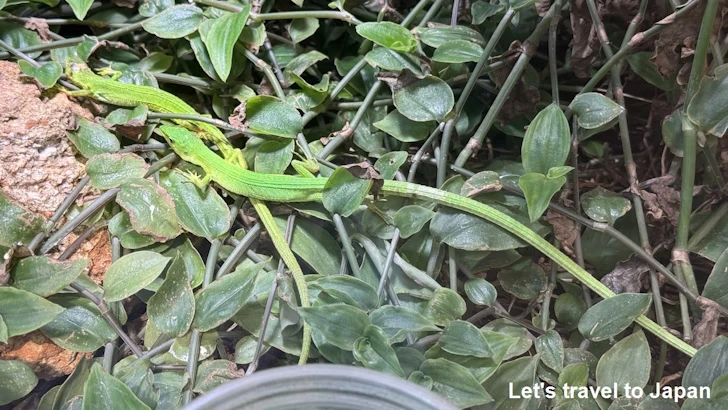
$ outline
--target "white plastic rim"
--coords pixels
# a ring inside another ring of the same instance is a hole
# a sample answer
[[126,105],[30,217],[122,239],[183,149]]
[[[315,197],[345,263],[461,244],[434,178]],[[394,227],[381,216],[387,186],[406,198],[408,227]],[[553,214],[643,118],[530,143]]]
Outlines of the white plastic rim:
[[418,385],[397,377],[371,370],[352,366],[324,364],[313,364],[302,366],[289,366],[260,371],[246,377],[227,383],[192,401],[184,410],[238,410],[242,409],[269,410],[448,410],[459,409],[440,396]]

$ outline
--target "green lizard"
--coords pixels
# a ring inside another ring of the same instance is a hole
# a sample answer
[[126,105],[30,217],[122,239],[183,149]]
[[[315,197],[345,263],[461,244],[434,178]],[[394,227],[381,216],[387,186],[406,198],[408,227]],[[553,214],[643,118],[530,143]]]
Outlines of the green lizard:
[[[101,73],[111,74],[111,78],[107,79],[93,72],[86,64],[69,62],[66,66],[65,73],[69,81],[79,87],[79,91],[64,91],[67,95],[82,97],[88,97],[109,104],[126,107],[135,107],[141,105],[145,105],[152,111],[164,113],[200,115],[197,111],[179,97],[157,88],[120,82],[116,81],[122,73],[108,69],[100,70]],[[173,122],[198,133],[200,137],[217,145],[224,157],[239,166],[246,166],[241,151],[232,146],[224,135],[218,128],[211,124],[203,122],[178,119],[174,119]]]
[[[204,184],[214,181],[230,192],[261,200],[285,203],[316,201],[321,201],[327,178],[305,178],[289,175],[264,175],[231,165],[213,152],[193,133],[183,128],[172,126],[162,126],[157,129],[181,158],[202,168],[206,175],[195,183]],[[425,186],[404,182],[385,180],[379,190],[380,194],[427,200],[444,206],[460,210],[482,218],[506,230],[540,251],[567,271],[601,297],[606,299],[615,295],[612,291],[540,236],[514,219],[491,207],[466,197]],[[677,349],[692,357],[696,353],[696,349],[673,335],[645,316],[640,316],[635,321],[640,325]]]
[[[102,73],[112,74],[110,80],[94,73],[86,64],[68,62],[65,71],[69,81],[81,88],[77,91],[63,91],[72,96],[89,97],[109,104],[127,107],[146,105],[150,110],[165,113],[200,115],[189,105],[174,95],[156,88],[124,83],[116,81],[120,73],[105,69]],[[310,306],[307,288],[300,265],[274,221],[269,209],[260,198],[250,197],[251,202],[281,258],[292,273],[299,293],[301,307]],[[205,122],[175,119],[174,122],[194,132],[196,136],[210,141],[217,146],[229,165],[246,169],[247,165],[240,150],[233,147],[221,131],[214,126]],[[307,361],[311,344],[311,327],[304,321],[302,349],[298,364],[303,364]],[[189,174],[190,179],[194,181],[199,180],[195,174]]]

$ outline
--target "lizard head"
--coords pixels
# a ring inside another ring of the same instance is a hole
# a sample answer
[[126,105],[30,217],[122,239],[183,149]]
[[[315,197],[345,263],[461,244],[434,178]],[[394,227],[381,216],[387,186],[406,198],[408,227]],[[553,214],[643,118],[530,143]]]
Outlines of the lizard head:
[[71,82],[81,87],[85,86],[84,85],[84,80],[83,75],[90,72],[93,76],[93,73],[89,67],[85,63],[75,62],[69,59],[66,63],[65,72],[66,75]]
[[194,153],[204,152],[207,148],[199,137],[193,132],[187,129],[181,127],[168,125],[162,125],[156,129],[167,141],[176,153],[183,159],[188,162],[197,163]]

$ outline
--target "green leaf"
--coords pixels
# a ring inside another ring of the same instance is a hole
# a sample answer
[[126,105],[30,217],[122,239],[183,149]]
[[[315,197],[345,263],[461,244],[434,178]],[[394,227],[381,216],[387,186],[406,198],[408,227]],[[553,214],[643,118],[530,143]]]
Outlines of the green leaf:
[[36,67],[24,60],[22,60],[17,63],[23,73],[34,78],[45,88],[49,88],[55,85],[62,73],[62,66],[56,62],[49,62],[44,64],[39,67]]
[[471,4],[471,12],[473,20],[473,24],[479,25],[485,22],[487,18],[495,15],[505,10],[504,4],[500,3],[493,4],[483,0],[478,0]]
[[288,167],[293,157],[294,143],[291,139],[290,141],[267,141],[260,145],[256,153],[255,164],[255,171],[259,173],[278,174],[283,174]]
[[580,295],[572,293],[563,293],[557,297],[556,301],[554,304],[554,311],[558,322],[569,327],[576,327],[583,314],[586,312],[587,308],[586,303]]
[[182,391],[188,379],[188,377],[178,372],[161,372],[154,374],[154,388],[158,390],[160,394],[156,409],[158,410],[169,409],[177,409],[182,407]]
[[393,101],[395,106],[401,114],[413,121],[419,122],[438,121],[443,121],[451,111],[454,105],[454,98],[452,90],[449,85],[439,78],[432,76],[427,76],[422,79],[412,82],[393,92]]
[[703,289],[702,296],[711,299],[720,305],[724,307],[728,306],[728,249],[726,249],[718,259],[714,265],[710,275]]
[[443,350],[454,355],[467,356],[471,356],[483,358],[493,357],[494,353],[485,337],[476,326],[468,322],[457,320],[451,323],[445,328],[441,337],[438,343]]
[[717,67],[714,71],[714,76],[706,76],[702,77],[698,91],[690,101],[686,111],[690,120],[702,131],[713,135],[717,137],[722,137],[728,129],[728,63]]
[[119,239],[122,246],[127,249],[139,249],[154,244],[156,241],[154,237],[141,234],[135,231],[132,226],[127,212],[121,211],[108,221],[108,227],[109,233]]
[[344,217],[348,217],[355,211],[356,211],[368,194],[373,184],[373,180],[369,179],[360,179],[351,174],[345,167],[338,167],[328,179],[323,189],[322,200],[324,207],[330,212],[339,214]]
[[411,120],[403,115],[398,110],[393,110],[382,120],[371,124],[380,130],[385,132],[398,140],[402,142],[415,142],[423,140],[427,137],[436,124],[433,121],[419,122]]
[[409,205],[401,208],[394,214],[394,223],[396,227],[400,229],[400,234],[402,238],[408,238],[421,230],[428,221],[433,217],[435,213],[429,209],[418,205]]
[[611,386],[616,385],[620,396],[625,394],[625,385],[642,388],[646,386],[649,380],[651,363],[650,347],[642,331],[637,331],[618,342],[600,358],[596,371],[596,381],[599,386]]
[[399,169],[406,161],[408,157],[407,153],[403,151],[396,151],[390,152],[380,157],[375,163],[374,166],[377,171],[379,171],[380,175],[383,180],[390,180],[394,178]]
[[[452,247],[468,251],[499,251],[513,249],[524,246],[523,242],[505,230],[476,216],[446,208],[437,211],[430,223],[430,231],[435,242],[443,242]],[[539,232],[543,232],[543,226],[535,224],[532,228],[537,228]],[[497,210],[505,209],[496,205]]]
[[564,366],[564,346],[560,334],[552,329],[537,338],[535,343],[536,351],[540,356],[541,361],[547,366],[552,369],[561,372]]
[[311,36],[316,32],[319,27],[319,23],[318,19],[314,18],[303,18],[301,19],[293,19],[287,27],[289,34],[293,43],[299,43],[304,40]]
[[535,4],[537,0],[508,0],[507,2],[514,11],[517,11],[529,6]]
[[254,265],[240,265],[233,273],[226,275],[215,281],[195,296],[195,310],[193,327],[201,331],[207,331],[213,329],[231,318],[245,304],[252,293],[256,277],[263,268],[266,262],[262,262]]
[[498,272],[498,279],[504,290],[520,299],[527,300],[531,300],[537,298],[546,288],[548,282],[544,270],[537,264],[529,260],[525,260]]
[[131,66],[137,70],[157,73],[161,73],[166,71],[171,68],[171,67],[174,62],[174,57],[162,52],[152,52],[141,60],[140,62]]
[[581,200],[582,205],[585,212],[590,218],[598,222],[605,222],[612,226],[617,219],[623,216],[632,209],[631,201],[618,194],[600,187],[596,188],[582,195]]
[[411,71],[417,76],[423,75],[419,60],[411,54],[403,53],[383,47],[377,47],[367,53],[364,57],[368,64],[375,68],[379,68],[386,71],[400,72],[406,69]]
[[599,93],[590,92],[588,93],[580,94],[575,97],[569,106],[577,117],[577,120],[580,127],[586,129],[596,129],[609,123],[624,111],[625,109],[610,99]]
[[206,238],[211,241],[229,232],[232,222],[229,209],[225,202],[215,190],[209,188],[204,194],[192,184],[181,174],[174,172],[161,173],[160,184],[172,198],[179,223],[186,230],[197,236]]
[[720,335],[709,344],[700,348],[693,358],[691,359],[686,368],[682,380],[682,386],[687,388],[692,387],[712,386],[715,381],[722,375],[728,374],[728,338]]
[[[16,49],[20,49],[31,46],[36,46],[42,44],[42,42],[39,36],[35,31],[29,30],[24,28],[23,25],[11,22],[0,22],[0,39]],[[39,56],[40,52],[27,53],[31,58],[35,58]]]
[[150,367],[149,359],[142,359],[144,360],[133,361],[134,365],[121,366],[121,362],[114,367],[114,375],[122,382],[143,402],[151,408],[156,408],[160,395],[160,393],[154,388],[153,383],[154,375]]
[[[216,331],[204,332],[200,341],[199,356],[199,360],[202,361],[206,359],[216,352],[216,347],[219,340],[218,334]],[[172,356],[176,359],[185,362],[189,360],[190,345],[191,337],[191,332],[190,332],[183,336],[175,339],[175,340],[169,351]]]
[[441,46],[436,49],[431,60],[443,63],[457,64],[471,62],[478,62],[483,52],[482,47],[475,43],[465,40],[453,40],[442,44]]
[[551,104],[539,112],[531,122],[525,134],[521,150],[523,165],[527,173],[534,173],[547,174],[550,168],[562,166],[568,157],[571,141],[568,122],[558,105]]
[[316,288],[337,299],[346,304],[357,307],[365,311],[371,311],[377,308],[379,304],[379,298],[375,290],[372,286],[360,279],[351,276],[341,275],[336,275],[332,276],[322,276],[307,285],[311,288]]
[[76,279],[84,270],[88,264],[88,259],[79,259],[71,261],[56,262],[45,256],[32,256],[19,260],[12,270],[13,286],[19,289],[34,293],[40,296],[48,296],[58,292]]
[[180,257],[175,257],[166,273],[166,278],[155,294],[148,300],[148,315],[149,319],[159,331],[173,337],[179,337],[186,333],[192,322],[195,310],[195,299],[183,261]]
[[524,387],[534,387],[537,365],[539,361],[538,355],[533,357],[524,357],[502,364],[495,373],[485,381],[484,386],[488,391],[492,393],[494,401],[486,408],[491,409],[505,410],[508,409],[522,409],[537,408],[538,401],[541,400],[532,397],[528,398],[523,397],[519,398],[514,398],[510,397],[510,392],[520,393]]
[[677,84],[674,78],[664,78],[657,70],[655,64],[650,61],[654,53],[647,51],[632,54],[627,57],[628,63],[634,72],[648,83],[656,87],[665,91],[670,91],[674,89]]
[[538,173],[528,173],[519,177],[519,186],[523,192],[527,202],[529,217],[532,223],[537,221],[548,207],[552,198],[561,188],[566,182],[566,178],[562,176],[555,178],[550,178],[545,175]]
[[3,343],[7,344],[9,339],[8,327],[1,315],[0,316],[0,342]]
[[120,108],[115,110],[108,114],[105,120],[106,125],[120,125],[134,127],[143,127],[147,120],[149,110],[146,105],[139,105],[132,110]]
[[497,291],[493,285],[484,279],[480,278],[474,278],[465,282],[464,287],[465,292],[469,300],[476,305],[489,306],[495,302],[497,295]]
[[651,296],[648,294],[632,293],[622,293],[604,300],[594,305],[585,312],[580,321],[578,326],[579,330],[586,338],[595,342],[606,340],[617,335],[629,326],[638,317],[647,311],[651,302]]
[[369,22],[356,25],[356,30],[359,35],[379,45],[392,50],[408,53],[415,51],[418,44],[417,40],[413,34],[403,26],[390,22]]
[[245,374],[243,370],[238,370],[235,363],[225,360],[212,360],[201,363],[198,369],[194,391],[197,393],[206,393],[219,386],[237,378],[243,377]]
[[303,125],[302,119],[298,111],[290,105],[280,102],[277,98],[269,96],[257,96],[249,99],[245,102],[245,124],[250,131],[262,134],[294,139],[298,133],[302,131]]
[[434,291],[432,298],[429,300],[424,312],[425,316],[433,321],[436,325],[446,325],[453,321],[462,317],[466,310],[466,306],[465,302],[457,292],[447,288],[439,288]]
[[466,41],[477,44],[481,46],[485,46],[485,41],[482,35],[477,31],[469,27],[461,25],[454,26],[436,25],[433,27],[425,27],[414,29],[419,36],[420,41],[429,46],[437,48],[448,42],[459,40]]
[[67,0],[67,2],[70,6],[74,14],[78,20],[84,20],[85,17],[90,8],[93,3],[93,0]]
[[44,220],[32,213],[28,212],[18,205],[13,202],[0,190],[0,246],[9,247],[15,246],[18,242],[25,244],[31,241],[37,232],[43,230]]
[[106,300],[111,302],[121,300],[134,294],[153,282],[162,272],[172,258],[165,257],[155,252],[149,251],[138,251],[121,257],[112,264],[107,271],[104,277],[104,296]]
[[83,410],[149,410],[150,408],[135,396],[133,392],[121,381],[105,372],[97,362],[92,368],[88,379],[84,387],[83,400]]
[[97,189],[104,190],[117,187],[126,182],[130,182],[144,177],[149,167],[143,159],[137,155],[132,153],[118,154],[104,153],[91,157],[86,164],[86,172],[90,179],[91,185]]
[[390,345],[390,341],[384,333],[378,326],[370,325],[364,329],[364,335],[356,340],[354,344],[353,355],[364,367],[375,370],[396,375],[394,376],[404,377],[404,372],[401,366],[394,350]]
[[37,329],[48,323],[65,309],[41,297],[29,292],[11,287],[0,287],[0,315],[3,319],[7,328],[7,333],[9,337],[25,334]]
[[210,24],[209,29],[202,34],[202,40],[206,47],[213,66],[215,70],[224,83],[228,78],[232,67],[234,46],[241,34],[246,23],[251,9],[250,5],[245,5],[238,13],[228,13],[216,19],[203,23]]
[[519,325],[514,323],[507,319],[497,319],[490,322],[481,328],[481,331],[485,331],[496,332],[506,336],[512,337],[516,339],[516,343],[510,343],[508,350],[504,357],[504,360],[519,356],[528,351],[529,351],[533,344],[532,340],[529,336],[528,331]]
[[371,323],[369,317],[361,310],[355,307],[344,304],[328,304],[330,305],[317,306],[305,308],[299,308],[299,313],[306,322],[314,329],[319,331],[325,336],[328,343],[345,350],[350,351],[354,349],[355,342],[361,337],[365,336],[365,330]]
[[116,202],[129,214],[131,224],[135,231],[142,234],[153,236],[157,241],[162,242],[174,238],[179,235],[180,229],[177,216],[171,196],[159,185],[150,181],[142,179],[135,179],[121,184],[121,189],[116,198]]
[[66,309],[41,328],[42,332],[61,348],[78,352],[93,352],[107,343],[116,339],[118,335],[101,314],[97,306],[87,299],[76,295],[61,294],[52,296],[49,300]]
[[470,177],[466,180],[460,190],[460,195],[470,198],[475,197],[482,193],[495,192],[501,190],[502,184],[499,175],[492,171],[481,171]]
[[432,321],[421,314],[409,308],[402,306],[385,305],[370,313],[371,322],[383,330],[390,340],[394,343],[400,343],[406,339],[407,334],[417,332],[434,332],[440,330]]
[[53,409],[77,409],[82,406],[83,394],[83,389],[88,378],[93,361],[87,359],[83,356],[74,370],[66,379],[57,391],[56,396],[53,401],[52,406]]
[[146,31],[164,39],[172,39],[181,38],[193,33],[197,30],[203,18],[203,14],[201,9],[192,5],[178,5],[164,9],[158,14],[143,23],[142,26]]
[[[240,339],[235,345],[234,361],[238,364],[248,364],[252,362],[254,358],[256,349],[257,349],[258,339],[255,337],[248,335]],[[262,356],[270,350],[270,345],[263,343],[260,354]]]
[[460,365],[446,359],[439,358],[425,360],[420,367],[419,371],[428,377],[432,379],[432,390],[437,393],[443,396],[457,406],[463,408],[485,404],[493,401],[493,399],[483,387],[475,379],[468,369]]
[[[319,225],[299,217],[296,221],[291,243],[291,248],[295,254],[299,256],[319,274],[326,276],[339,274],[341,263],[341,247],[328,231]],[[276,217],[276,224],[281,231],[285,232],[288,218]]]
[[68,132],[68,136],[80,153],[86,158],[91,158],[96,155],[115,152],[120,149],[120,145],[119,141],[114,135],[101,125],[91,122],[81,117],[77,117],[79,128],[74,132]]
[[5,405],[25,396],[31,392],[37,384],[38,380],[30,367],[26,364],[20,361],[12,360],[0,360],[0,405]]
[[676,109],[662,121],[662,127],[663,140],[673,154],[679,157],[683,156],[684,139],[683,135],[682,126],[684,113],[682,107]]
[[321,61],[328,59],[326,55],[318,51],[314,50],[297,56],[290,61],[287,65],[284,71],[284,76],[289,77],[290,73],[294,73],[300,76],[309,68]]

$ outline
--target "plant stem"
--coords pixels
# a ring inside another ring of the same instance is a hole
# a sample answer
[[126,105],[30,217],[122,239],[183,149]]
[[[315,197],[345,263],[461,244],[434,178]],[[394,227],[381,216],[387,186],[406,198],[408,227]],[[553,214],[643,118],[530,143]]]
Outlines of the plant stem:
[[533,32],[522,45],[522,52],[504,83],[482,122],[463,150],[459,154],[454,164],[458,167],[462,167],[474,152],[481,147],[485,137],[515,85],[520,78],[528,63],[535,52],[542,37],[548,28],[555,12],[555,8],[553,4],[549,10],[543,17]]

